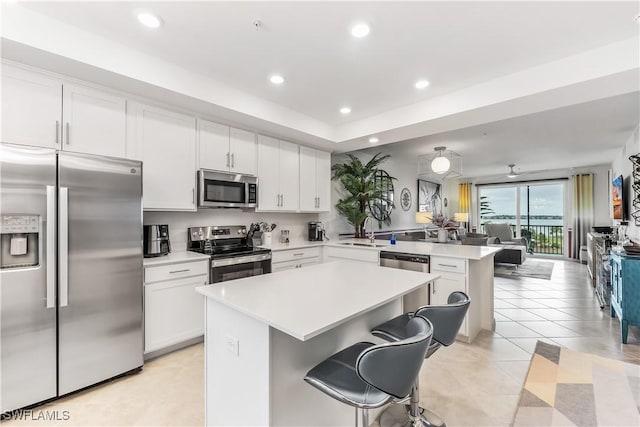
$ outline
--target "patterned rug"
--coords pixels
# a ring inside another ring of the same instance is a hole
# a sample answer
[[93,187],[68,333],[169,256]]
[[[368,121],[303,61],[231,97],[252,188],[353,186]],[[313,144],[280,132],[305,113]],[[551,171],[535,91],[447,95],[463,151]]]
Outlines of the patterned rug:
[[514,418],[513,426],[640,426],[640,366],[589,354],[577,352],[538,341]]
[[494,275],[499,276],[512,278],[523,277],[529,277],[550,280],[554,266],[554,262],[538,261],[528,259],[521,265],[516,267],[515,265],[507,264],[496,264],[494,267]]

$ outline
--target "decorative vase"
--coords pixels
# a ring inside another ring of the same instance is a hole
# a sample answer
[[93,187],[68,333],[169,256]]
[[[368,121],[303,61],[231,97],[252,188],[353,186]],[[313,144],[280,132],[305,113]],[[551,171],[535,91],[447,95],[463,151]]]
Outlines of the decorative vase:
[[437,242],[442,243],[446,243],[448,240],[448,232],[446,229],[442,228],[440,228],[439,230],[438,228],[437,238]]

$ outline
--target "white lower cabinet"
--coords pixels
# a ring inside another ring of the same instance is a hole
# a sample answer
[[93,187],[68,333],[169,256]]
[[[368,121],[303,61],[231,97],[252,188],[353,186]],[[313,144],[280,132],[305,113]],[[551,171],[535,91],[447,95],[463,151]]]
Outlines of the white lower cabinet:
[[347,246],[343,247],[331,246],[325,246],[325,262],[343,259],[370,263],[379,264],[379,251],[375,250],[359,248]]
[[[430,291],[430,305],[445,305],[450,294],[456,291],[461,291],[469,295],[467,271],[466,264],[467,260],[463,259],[452,258],[432,256],[430,259],[430,272],[434,274],[439,274],[440,278],[436,280],[431,284]],[[468,337],[469,333],[467,325],[467,319],[469,315],[467,314],[458,334]],[[474,305],[472,303],[470,308]]]
[[204,305],[203,296],[195,291],[196,287],[206,285],[208,281],[208,260],[200,260],[199,261],[187,262],[145,268],[144,303],[145,330],[144,349],[145,354],[159,350],[204,335]]
[[321,263],[322,262],[321,249],[320,247],[311,247],[307,248],[303,248],[277,251],[272,252],[272,272],[288,270]]

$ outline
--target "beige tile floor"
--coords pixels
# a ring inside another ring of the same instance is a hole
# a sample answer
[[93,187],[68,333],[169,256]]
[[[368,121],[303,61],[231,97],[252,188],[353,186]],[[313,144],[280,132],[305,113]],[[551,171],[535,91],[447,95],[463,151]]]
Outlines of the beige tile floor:
[[[538,339],[575,350],[640,364],[640,328],[630,327],[628,344],[621,345],[618,320],[609,318],[608,310],[600,311],[587,278],[586,266],[572,262],[553,260],[554,268],[551,280],[495,278],[496,332],[483,331],[471,344],[457,343],[436,353],[424,364],[421,374],[421,400],[423,405],[433,410],[451,426],[506,426],[511,422],[527,372],[532,351]],[[105,384],[34,409],[48,411],[69,411],[70,420],[62,422],[6,421],[2,425],[97,425],[198,426],[204,424],[203,403],[203,345],[196,345],[146,363],[142,373]]]

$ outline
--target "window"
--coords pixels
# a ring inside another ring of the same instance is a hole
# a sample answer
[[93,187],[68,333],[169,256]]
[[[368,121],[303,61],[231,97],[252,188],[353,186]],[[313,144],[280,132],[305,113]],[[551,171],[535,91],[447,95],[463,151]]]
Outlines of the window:
[[524,183],[516,185],[502,185],[479,187],[479,213],[481,231],[486,223],[506,223],[510,224],[515,236],[525,238],[528,243],[528,249],[529,253],[562,255],[564,251],[565,236],[566,232],[564,210],[564,200],[565,184],[561,182],[550,182],[546,183]]

